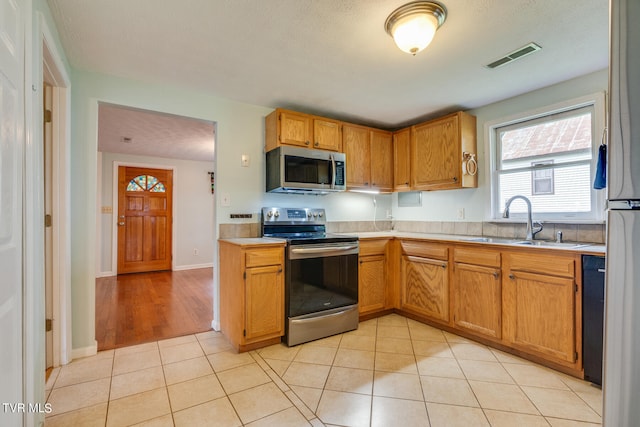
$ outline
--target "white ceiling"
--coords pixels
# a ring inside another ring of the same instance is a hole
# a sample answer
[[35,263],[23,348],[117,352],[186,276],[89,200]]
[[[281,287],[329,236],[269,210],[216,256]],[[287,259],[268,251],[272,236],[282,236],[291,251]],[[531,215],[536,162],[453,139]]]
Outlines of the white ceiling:
[[[192,89],[234,100],[267,107],[284,107],[389,129],[394,129],[455,110],[474,108],[605,68],[608,63],[608,0],[442,0],[448,11],[447,19],[428,48],[414,57],[400,51],[383,29],[387,15],[407,0],[48,0],[67,56],[73,67],[133,79]],[[483,66],[530,42],[537,42],[543,50],[492,71]]]
[[[100,102],[98,112],[98,151],[179,159],[214,162],[214,123],[206,121],[179,116],[129,108]],[[130,141],[123,141],[126,137]]]

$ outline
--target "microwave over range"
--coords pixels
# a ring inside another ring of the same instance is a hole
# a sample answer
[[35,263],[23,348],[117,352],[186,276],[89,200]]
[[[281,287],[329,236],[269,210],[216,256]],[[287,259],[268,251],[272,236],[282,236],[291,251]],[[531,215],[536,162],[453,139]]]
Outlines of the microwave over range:
[[272,192],[302,194],[327,194],[331,192],[346,191],[346,155],[343,153],[286,146],[281,146],[266,153],[266,192]]

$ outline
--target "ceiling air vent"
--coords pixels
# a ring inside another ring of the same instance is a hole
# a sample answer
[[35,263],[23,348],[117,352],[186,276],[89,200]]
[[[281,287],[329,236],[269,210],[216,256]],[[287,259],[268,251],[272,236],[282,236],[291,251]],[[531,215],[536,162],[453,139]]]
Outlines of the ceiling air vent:
[[530,43],[518,49],[491,63],[486,65],[487,68],[493,69],[504,65],[526,56],[537,51],[541,50],[541,47],[535,43]]

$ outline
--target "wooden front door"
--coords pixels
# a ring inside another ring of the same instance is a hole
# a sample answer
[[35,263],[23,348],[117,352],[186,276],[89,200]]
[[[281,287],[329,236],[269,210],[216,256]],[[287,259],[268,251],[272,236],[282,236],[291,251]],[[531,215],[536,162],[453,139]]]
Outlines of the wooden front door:
[[172,170],[120,166],[118,172],[118,274],[140,272],[170,270],[172,263]]

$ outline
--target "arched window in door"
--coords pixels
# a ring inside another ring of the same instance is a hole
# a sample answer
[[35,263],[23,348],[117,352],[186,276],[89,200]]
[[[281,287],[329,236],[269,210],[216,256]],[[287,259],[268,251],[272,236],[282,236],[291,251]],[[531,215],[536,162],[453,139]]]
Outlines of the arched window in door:
[[139,175],[131,180],[127,186],[126,192],[142,192],[146,191],[164,193],[166,190],[164,184],[155,177],[151,175]]

